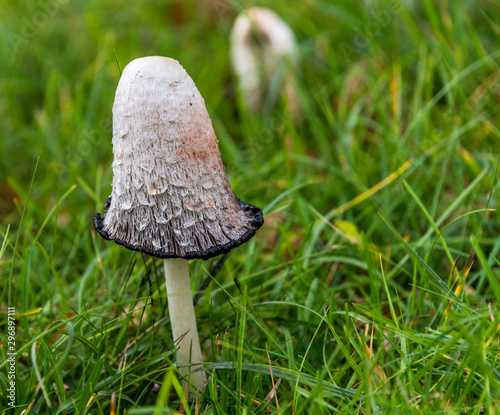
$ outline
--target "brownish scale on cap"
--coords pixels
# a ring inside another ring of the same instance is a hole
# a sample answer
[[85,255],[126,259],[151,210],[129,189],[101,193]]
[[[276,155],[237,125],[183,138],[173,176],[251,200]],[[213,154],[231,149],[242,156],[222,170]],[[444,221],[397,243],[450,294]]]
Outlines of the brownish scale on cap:
[[163,57],[148,57],[133,60],[124,70],[117,89],[113,109],[113,189],[104,215],[95,215],[95,227],[102,237],[131,249],[162,258],[207,259],[227,252],[250,239],[263,224],[262,211],[257,207],[241,202],[234,194],[227,179],[214,131],[204,101],[191,78],[177,61]]

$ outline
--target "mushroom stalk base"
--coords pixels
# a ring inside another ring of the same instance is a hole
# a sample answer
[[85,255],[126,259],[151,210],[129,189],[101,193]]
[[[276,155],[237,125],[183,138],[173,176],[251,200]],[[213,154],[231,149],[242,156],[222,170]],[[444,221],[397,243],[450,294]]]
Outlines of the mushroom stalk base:
[[[176,355],[177,362],[181,374],[187,377],[188,383],[184,385],[187,397],[196,395],[196,389],[202,390],[206,382],[206,376],[204,371],[200,371],[188,376],[189,372],[201,366],[200,365],[184,366],[193,363],[202,363],[202,357],[193,302],[189,272],[188,261],[183,259],[165,259],[164,263],[168,305],[173,337],[174,342],[178,348]],[[195,388],[189,391],[189,383]]]

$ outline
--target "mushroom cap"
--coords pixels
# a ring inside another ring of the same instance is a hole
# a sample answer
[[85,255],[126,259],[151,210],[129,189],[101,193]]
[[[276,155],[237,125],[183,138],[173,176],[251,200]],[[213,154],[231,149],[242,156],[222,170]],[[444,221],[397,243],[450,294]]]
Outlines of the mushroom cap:
[[166,57],[153,56],[136,59],[125,67],[117,88],[113,108],[113,175],[112,192],[105,204],[105,213],[96,215],[94,221],[96,229],[104,239],[113,240],[126,248],[162,258],[207,259],[225,253],[249,240],[263,224],[262,211],[257,207],[241,202],[234,194],[228,181],[210,118],[203,99],[190,76],[177,61]]
[[278,14],[271,10],[263,7],[251,7],[239,14],[234,23],[231,35],[231,42],[236,47],[240,47],[252,43],[252,31],[255,30],[261,35],[265,43],[262,47],[272,50],[275,55],[290,56],[294,54],[296,49],[296,43],[294,34],[290,27],[281,18]]
[[[251,109],[255,110],[261,105],[262,95],[268,87],[267,82],[296,59],[297,49],[295,37],[290,27],[274,11],[261,7],[250,7],[237,16],[233,26],[230,39],[231,46],[230,51],[233,69],[238,78],[240,88],[246,101]],[[286,64],[284,68],[280,68],[284,63]]]

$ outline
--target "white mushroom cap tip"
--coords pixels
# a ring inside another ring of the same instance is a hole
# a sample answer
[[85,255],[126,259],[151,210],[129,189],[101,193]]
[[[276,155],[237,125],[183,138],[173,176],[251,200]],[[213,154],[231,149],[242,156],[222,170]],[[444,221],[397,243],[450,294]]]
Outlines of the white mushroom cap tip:
[[261,209],[243,203],[236,198],[228,182],[215,135],[204,101],[191,78],[178,62],[169,58],[155,56],[133,60],[123,71],[116,93],[113,108],[113,189],[105,215],[96,215],[95,222],[96,228],[105,239],[110,239],[133,250],[140,250],[146,253],[163,258],[199,258],[206,259],[226,252],[250,239],[263,222]]
[[147,57],[138,58],[130,62],[123,70],[120,82],[126,82],[135,77],[138,76],[145,78],[150,78],[167,83],[178,82],[185,78],[190,77],[177,60],[171,58],[159,56],[151,56]]

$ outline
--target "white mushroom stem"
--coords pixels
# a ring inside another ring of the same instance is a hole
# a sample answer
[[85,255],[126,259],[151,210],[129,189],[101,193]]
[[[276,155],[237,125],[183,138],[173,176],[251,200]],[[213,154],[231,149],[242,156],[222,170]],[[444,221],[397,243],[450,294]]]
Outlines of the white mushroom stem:
[[[174,342],[178,348],[176,355],[178,367],[183,376],[187,376],[188,383],[184,388],[187,393],[187,397],[195,395],[198,389],[202,390],[206,382],[206,376],[204,371],[200,371],[190,375],[187,374],[201,365],[184,366],[194,363],[202,363],[202,357],[201,350],[192,296],[188,261],[183,259],[165,259],[164,263],[166,286],[167,292],[168,306]],[[194,387],[189,394],[189,383]]]

